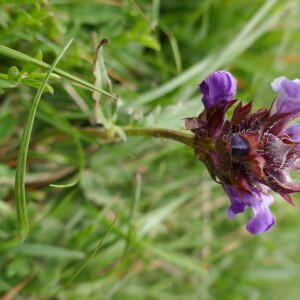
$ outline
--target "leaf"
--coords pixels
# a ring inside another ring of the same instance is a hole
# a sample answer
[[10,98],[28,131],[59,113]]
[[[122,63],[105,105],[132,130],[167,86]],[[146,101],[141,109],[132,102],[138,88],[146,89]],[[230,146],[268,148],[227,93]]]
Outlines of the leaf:
[[160,45],[157,40],[153,35],[149,34],[142,34],[138,40],[140,43],[144,45],[144,46],[157,51],[160,51]]
[[[40,70],[40,67],[32,64],[30,63],[28,63],[22,68],[21,72],[30,74],[36,72]],[[43,55],[40,49],[35,56],[35,60],[36,58],[37,60],[42,62]]]
[[81,267],[77,270],[65,284],[55,292],[53,296],[56,296],[61,290],[67,286],[84,270],[94,257],[97,253],[101,249],[103,244],[106,240],[111,232],[119,216],[120,215],[117,215],[111,224],[108,230],[104,236],[100,241],[95,249],[88,257]]
[[[40,80],[38,80],[30,78],[25,78],[27,79],[20,81],[24,84],[30,87],[32,87],[38,89],[39,89],[42,83]],[[47,83],[44,88],[44,92],[49,92],[47,93],[53,94],[54,92],[54,90],[52,86]]]
[[128,0],[131,4],[137,11],[148,24],[153,31],[155,29],[151,22],[150,21],[147,17],[143,12],[140,7],[136,4],[134,0]]
[[203,275],[206,271],[206,269],[196,260],[186,255],[181,254],[177,252],[165,249],[156,245],[155,247],[151,246],[146,247],[160,257],[188,272],[194,272],[200,275]]
[[[26,62],[28,62],[41,68],[50,69],[51,65],[48,64],[40,61],[27,55],[10,48],[0,45],[0,55],[3,55],[19,61]],[[81,79],[69,73],[59,69],[55,68],[54,69],[55,73],[75,82],[80,84],[92,90],[95,90],[106,95],[116,99],[118,98],[105,91],[88,82]]]
[[[108,43],[108,39],[103,39],[99,44],[96,50],[96,56],[94,62],[93,69],[93,73],[95,80],[94,84],[101,89],[105,86],[107,86],[111,93],[112,86],[111,82],[107,74],[104,62],[103,53],[103,48],[102,46]],[[97,91],[93,91],[92,97],[95,102],[95,103],[94,107],[95,119],[98,124],[101,124],[108,129],[110,125],[104,113],[103,107],[103,103],[101,98],[101,94]]]
[[0,144],[2,144],[8,136],[10,136],[14,129],[16,124],[17,124],[17,120],[13,117],[13,115],[11,111],[7,111],[9,112],[4,113],[1,115],[0,116],[0,124],[5,124],[5,126],[0,126]]
[[14,80],[4,79],[0,79],[0,89],[11,88],[17,87],[18,83],[18,81]]
[[72,42],[71,39],[65,46],[59,55],[58,55],[49,69],[47,74],[44,79],[42,84],[39,89],[33,101],[32,107],[22,136],[18,157],[15,180],[15,193],[17,213],[18,220],[20,228],[20,237],[22,241],[27,237],[29,228],[28,221],[26,204],[25,185],[25,173],[27,156],[30,139],[33,125],[38,105],[48,80],[56,65],[61,58],[64,54]]
[[185,194],[181,196],[180,196],[176,199],[155,210],[141,218],[137,221],[137,235],[140,239],[142,237],[149,232],[152,231],[164,221],[172,212],[189,199],[190,195],[189,194]]
[[19,245],[16,249],[16,251],[20,253],[25,254],[32,256],[39,257],[50,257],[58,259],[81,259],[85,257],[84,253],[80,251],[63,248],[49,245],[39,244],[23,243],[25,244]]

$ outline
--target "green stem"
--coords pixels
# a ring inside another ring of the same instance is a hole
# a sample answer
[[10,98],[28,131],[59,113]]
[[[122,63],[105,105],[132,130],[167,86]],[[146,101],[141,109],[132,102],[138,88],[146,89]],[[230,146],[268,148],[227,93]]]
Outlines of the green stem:
[[[25,54],[8,47],[1,45],[0,46],[0,55],[1,55],[26,63],[30,63],[41,68],[48,70],[51,68],[51,65],[37,59],[31,57]],[[66,72],[57,68],[54,68],[53,73],[55,73],[68,79],[72,81],[82,85],[92,90],[97,91],[108,96],[113,98],[117,100],[118,98],[102,89],[73,75]]]
[[135,128],[131,129],[124,129],[124,133],[125,132],[127,136],[149,136],[169,139],[177,141],[192,147],[195,145],[195,136],[192,134],[168,129],[158,128]]
[[16,170],[15,181],[15,189],[16,203],[17,215],[20,228],[20,236],[22,241],[27,237],[29,228],[27,213],[26,197],[25,192],[25,175],[26,163],[30,139],[38,105],[45,87],[50,76],[56,65],[65,53],[72,42],[71,39],[56,58],[51,66],[50,66],[48,71],[42,82],[34,99],[30,111],[22,136],[21,141],[21,145],[19,150],[18,159]]
[[[197,147],[197,146],[205,150],[214,150],[214,143],[211,139],[207,138],[196,138],[194,134],[190,133],[185,130],[182,131],[159,128],[121,128],[127,136],[143,136],[147,137],[148,136],[173,140],[184,144],[189,146],[193,148]],[[108,142],[115,142],[117,137],[108,134],[107,130],[103,130],[95,128],[85,128],[80,130],[82,134],[90,136],[104,139]]]

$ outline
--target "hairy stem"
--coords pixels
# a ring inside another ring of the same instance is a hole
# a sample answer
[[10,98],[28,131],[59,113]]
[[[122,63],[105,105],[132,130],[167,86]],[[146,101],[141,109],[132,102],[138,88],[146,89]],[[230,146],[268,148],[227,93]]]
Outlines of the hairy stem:
[[[160,128],[121,128],[127,136],[143,136],[147,137],[148,136],[168,139],[180,142],[193,148],[200,147],[205,150],[210,150],[214,149],[214,144],[212,140],[208,138],[203,138],[195,137],[195,135],[185,130],[180,131]],[[107,131],[95,128],[86,128],[80,132],[91,136],[98,137],[104,139],[108,142],[112,142],[116,141],[116,138],[107,134]]]

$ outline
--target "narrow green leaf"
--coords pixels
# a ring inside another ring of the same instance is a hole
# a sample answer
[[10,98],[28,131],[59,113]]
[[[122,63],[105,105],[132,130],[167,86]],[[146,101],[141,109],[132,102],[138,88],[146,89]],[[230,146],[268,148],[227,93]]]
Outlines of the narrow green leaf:
[[171,250],[165,249],[162,248],[157,245],[155,247],[150,245],[146,245],[146,248],[150,250],[155,254],[161,258],[171,263],[188,272],[194,272],[200,275],[203,275],[206,271],[206,269],[196,260],[192,257],[187,256]]
[[83,149],[79,138],[77,134],[72,132],[73,137],[75,142],[78,154],[79,168],[78,172],[75,176],[69,183],[59,184],[50,184],[51,187],[60,188],[66,188],[71,187],[77,184],[79,181],[84,168],[85,162],[85,156],[84,149]]
[[142,182],[142,177],[140,173],[137,173],[135,178],[136,184],[135,194],[133,200],[131,204],[130,210],[129,221],[129,225],[127,235],[126,244],[124,250],[124,254],[128,253],[128,249],[129,250],[131,245],[136,239],[136,217],[141,194]]
[[18,84],[19,83],[15,80],[4,79],[0,79],[0,89],[11,88],[15,88]]
[[177,72],[180,73],[182,70],[182,66],[181,57],[178,45],[176,38],[173,33],[166,25],[162,25],[161,27],[164,32],[169,40],[172,50],[174,57],[174,58],[176,65]]
[[135,102],[135,107],[140,107],[145,104],[150,103],[158,98],[163,96],[177,88],[181,85],[191,80],[195,80],[195,78],[206,78],[208,74],[216,70],[229,63],[243,51],[244,51],[249,47],[278,20],[283,11],[279,11],[273,15],[268,16],[269,11],[274,7],[278,0],[271,0],[265,2],[251,19],[246,22],[243,28],[237,36],[220,52],[209,55],[180,74],[159,87],[144,94],[137,98]]
[[59,259],[80,259],[84,258],[85,254],[83,252],[54,246],[42,244],[38,244],[24,243],[25,244],[19,245],[16,249],[16,251],[20,253],[25,254],[32,256],[39,257],[53,257]]
[[16,206],[18,219],[20,230],[20,237],[22,241],[27,237],[29,228],[28,221],[26,204],[25,185],[25,176],[26,162],[31,134],[34,121],[37,109],[39,102],[48,80],[56,65],[61,58],[64,54],[72,42],[72,39],[66,45],[61,52],[57,57],[49,69],[34,99],[25,128],[23,132],[20,149],[19,150],[18,161],[16,170],[15,183],[15,188]]
[[128,0],[129,2],[137,11],[148,24],[150,26],[151,30],[155,30],[155,29],[151,22],[150,21],[143,12],[140,8],[135,2],[134,0]]
[[17,122],[15,117],[14,119],[12,112],[10,111],[6,111],[8,112],[2,112],[2,114],[0,117],[0,122],[1,124],[5,124],[5,126],[0,126],[0,144],[2,144],[5,140],[13,131]]
[[111,224],[107,232],[103,238],[100,241],[96,248],[91,254],[85,261],[83,264],[73,275],[64,285],[55,292],[51,298],[53,298],[57,296],[62,289],[63,289],[71,283],[83,270],[90,262],[100,249],[112,230],[114,225],[116,222],[119,216],[119,214],[117,214],[117,215]]
[[163,206],[155,210],[140,218],[137,222],[137,238],[141,238],[151,231],[163,222],[167,217],[171,215],[171,213],[190,198],[190,194],[185,194],[180,196],[176,199],[167,203]]
[[[41,68],[48,69],[52,68],[51,67],[50,65],[39,60],[31,57],[27,55],[10,48],[2,45],[0,45],[0,55],[3,55],[22,62],[29,63],[33,64]],[[115,99],[117,99],[118,98],[90,83],[85,81],[62,70],[55,68],[54,68],[53,72],[81,85],[93,90],[95,90],[106,95],[111,97]]]

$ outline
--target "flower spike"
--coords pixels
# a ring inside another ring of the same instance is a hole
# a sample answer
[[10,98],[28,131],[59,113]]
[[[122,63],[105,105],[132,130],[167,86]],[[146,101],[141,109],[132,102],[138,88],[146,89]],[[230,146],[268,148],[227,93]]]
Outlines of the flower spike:
[[208,79],[202,82],[199,87],[203,95],[202,99],[205,109],[198,117],[186,118],[185,127],[194,133],[196,139],[204,139],[214,146],[204,149],[195,145],[196,158],[204,162],[212,178],[222,185],[231,202],[228,212],[228,217],[233,218],[236,214],[244,212],[248,206],[253,209],[254,215],[245,228],[252,234],[258,234],[269,230],[275,223],[275,217],[271,214],[269,207],[273,202],[273,196],[269,194],[270,189],[277,193],[290,204],[294,205],[290,195],[296,192],[300,192],[300,183],[295,182],[289,175],[290,170],[300,170],[300,125],[290,126],[290,122],[300,115],[300,80],[291,81],[284,77],[276,78],[271,85],[278,95],[270,109],[262,109],[251,113],[252,103],[243,106],[241,102],[237,104],[230,119],[226,119],[226,113],[231,106],[235,104],[236,85],[237,81],[231,74],[225,71],[219,71],[209,75]]

